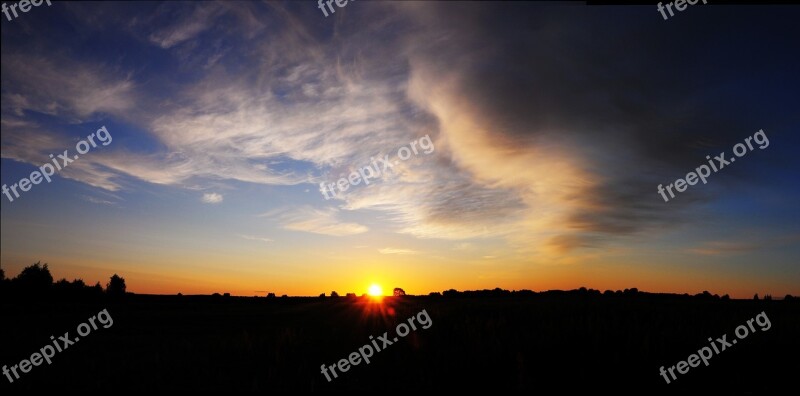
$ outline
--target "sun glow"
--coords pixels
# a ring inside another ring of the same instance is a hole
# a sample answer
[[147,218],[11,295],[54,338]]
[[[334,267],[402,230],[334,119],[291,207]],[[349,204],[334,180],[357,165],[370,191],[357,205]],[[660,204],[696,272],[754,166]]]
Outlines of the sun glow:
[[375,284],[371,284],[368,289],[368,293],[369,295],[374,297],[378,297],[383,295],[382,289],[379,285]]

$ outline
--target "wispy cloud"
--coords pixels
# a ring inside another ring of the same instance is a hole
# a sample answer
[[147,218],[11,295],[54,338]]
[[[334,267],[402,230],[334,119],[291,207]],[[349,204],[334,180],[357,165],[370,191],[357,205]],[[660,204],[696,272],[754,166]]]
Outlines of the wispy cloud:
[[390,248],[384,248],[378,250],[381,254],[385,254],[387,255],[391,254],[398,255],[409,255],[418,254],[419,252],[410,249]]
[[26,111],[33,111],[51,115],[64,117],[71,121],[79,121],[99,112],[103,112],[122,116],[136,104],[134,84],[129,74],[116,72],[113,67],[97,63],[82,61],[62,56],[45,56],[22,53],[3,55],[2,64],[4,87],[2,96],[4,117],[11,114],[21,115]]
[[294,209],[278,210],[273,211],[260,215],[264,217],[272,218],[280,222],[283,228],[288,230],[308,232],[313,233],[332,236],[343,236],[360,234],[368,231],[368,227],[360,224],[340,221],[338,218],[339,211],[335,208],[325,209],[316,209],[309,206],[305,206]]
[[[173,13],[183,11],[183,15],[176,21],[150,34],[149,38],[151,42],[156,44],[163,48],[167,49],[193,38],[211,27],[213,19],[222,14],[223,8],[220,3],[212,2],[193,3],[193,9],[185,13],[186,8],[180,8],[177,10],[171,10]],[[167,11],[163,7],[162,10]]]
[[83,195],[82,198],[89,202],[97,204],[108,205],[116,205],[117,203],[115,202],[102,199],[90,196]]
[[239,237],[249,240],[260,241],[268,243],[274,242],[274,240],[270,238],[254,236],[250,235],[239,235]]
[[222,195],[217,193],[204,193],[201,199],[204,203],[214,204],[221,203],[224,199]]

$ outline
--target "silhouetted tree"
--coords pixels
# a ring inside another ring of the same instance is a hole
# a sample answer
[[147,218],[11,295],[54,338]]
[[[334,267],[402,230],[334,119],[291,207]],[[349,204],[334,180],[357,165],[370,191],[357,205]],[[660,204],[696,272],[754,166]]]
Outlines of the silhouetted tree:
[[794,297],[792,295],[788,294],[784,297],[785,302],[786,301],[790,301],[794,299]]
[[708,291],[704,291],[700,294],[698,294],[694,296],[695,298],[703,300],[712,300],[713,298],[713,296]]
[[331,293],[331,297],[339,297],[339,295],[336,291],[332,291]]
[[24,268],[22,272],[14,279],[14,282],[23,293],[40,294],[45,294],[51,287],[53,282],[53,278],[50,272],[47,264],[42,265],[38,262],[28,267]]
[[766,294],[764,297],[764,300],[768,300],[770,301],[772,300],[772,296],[770,294]]
[[4,272],[1,267],[0,270],[0,282],[6,281],[5,280],[5,276]]
[[406,292],[401,288],[394,288],[393,293],[393,295],[398,297],[401,296],[405,296],[406,294]]
[[70,287],[69,281],[68,281],[64,278],[63,278],[53,284],[53,289],[58,293],[68,293],[70,288],[69,285]]
[[276,298],[276,297],[275,293],[268,293],[267,298]]
[[728,294],[726,294],[722,296],[721,299],[724,300],[730,300],[730,298]]
[[759,300],[759,297],[757,293],[756,293],[753,298],[753,300]]
[[[82,279],[75,279],[71,282],[68,282],[64,277],[58,281],[54,283],[52,288],[54,295],[59,298],[78,299],[86,299],[96,297],[98,295],[93,287],[88,287]],[[102,293],[102,287],[101,289],[101,295]]]
[[325,293],[321,293],[319,296],[320,298],[324,298],[326,297]]
[[120,297],[125,295],[126,289],[125,280],[121,277],[116,274],[114,274],[110,279],[109,283],[106,286],[106,292],[109,296]]
[[433,297],[440,297],[442,296],[440,292],[432,292],[428,294],[430,295],[428,296]]
[[458,296],[459,292],[457,290],[453,289],[451,289],[444,291],[442,294],[443,296],[448,297]]

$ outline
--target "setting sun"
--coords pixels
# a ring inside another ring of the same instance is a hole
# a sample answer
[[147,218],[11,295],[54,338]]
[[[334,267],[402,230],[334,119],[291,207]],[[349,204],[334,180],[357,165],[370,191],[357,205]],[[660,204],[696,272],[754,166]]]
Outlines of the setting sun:
[[368,292],[368,294],[375,297],[384,295],[383,294],[382,289],[379,285],[375,284],[373,284],[369,287]]

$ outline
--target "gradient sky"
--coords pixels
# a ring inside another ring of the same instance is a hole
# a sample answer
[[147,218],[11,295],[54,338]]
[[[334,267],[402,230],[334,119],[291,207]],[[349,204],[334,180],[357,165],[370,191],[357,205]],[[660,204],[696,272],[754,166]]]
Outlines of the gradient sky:
[[[12,277],[36,261],[48,262],[55,278],[81,278],[92,284],[119,272],[133,293],[206,293],[315,295],[332,291],[364,293],[371,282],[417,294],[448,289],[620,289],[634,287],[652,292],[714,293],[749,299],[753,294],[800,295],[800,75],[800,7],[694,6],[665,22],[654,6],[594,7],[575,2],[560,4],[355,1],[326,18],[313,2],[56,2],[2,22],[2,184],[12,185],[83,138],[105,125],[114,140],[81,156],[47,183],[37,185],[13,202],[2,196],[0,266]],[[436,151],[397,164],[392,173],[326,201],[318,187],[424,136],[430,135]],[[770,142],[665,203],[655,186],[670,183],[724,151],[762,129]]]

